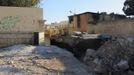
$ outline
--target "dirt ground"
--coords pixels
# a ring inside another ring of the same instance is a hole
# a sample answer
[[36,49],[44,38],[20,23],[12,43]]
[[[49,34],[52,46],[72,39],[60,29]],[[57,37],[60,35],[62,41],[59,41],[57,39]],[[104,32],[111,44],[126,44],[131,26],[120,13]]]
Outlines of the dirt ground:
[[16,45],[6,48],[0,49],[0,75],[92,75],[92,74],[88,72],[84,64],[80,63],[71,53],[63,49],[59,48],[55,46],[48,47],[40,46],[22,45]]

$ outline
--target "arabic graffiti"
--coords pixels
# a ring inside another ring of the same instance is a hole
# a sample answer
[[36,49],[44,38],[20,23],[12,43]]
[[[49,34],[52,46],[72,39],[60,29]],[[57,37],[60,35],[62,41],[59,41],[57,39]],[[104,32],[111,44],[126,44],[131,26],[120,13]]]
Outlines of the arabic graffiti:
[[0,31],[8,31],[15,27],[18,22],[20,21],[19,17],[13,16],[7,16],[0,19]]

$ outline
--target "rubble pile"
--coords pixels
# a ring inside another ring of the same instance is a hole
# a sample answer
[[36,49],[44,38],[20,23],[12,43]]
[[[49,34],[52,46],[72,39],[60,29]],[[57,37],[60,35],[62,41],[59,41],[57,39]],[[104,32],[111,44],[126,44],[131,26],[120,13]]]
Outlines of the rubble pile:
[[63,49],[59,48],[55,46],[43,47],[45,46],[40,46],[22,45],[17,45],[6,48],[0,49],[0,75],[93,75],[89,73],[88,72],[85,65],[79,62],[73,55],[73,54]]
[[133,38],[123,37],[116,37],[118,38],[114,39],[108,41],[96,51],[91,49],[88,49],[85,56],[84,61],[89,67],[91,69],[96,73],[98,73],[98,75],[134,75],[134,40]]

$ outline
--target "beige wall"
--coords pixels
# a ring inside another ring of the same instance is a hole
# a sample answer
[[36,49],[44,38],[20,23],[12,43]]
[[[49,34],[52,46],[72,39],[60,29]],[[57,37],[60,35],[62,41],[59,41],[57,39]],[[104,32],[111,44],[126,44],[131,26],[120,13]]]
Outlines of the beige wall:
[[39,32],[39,45],[44,45],[45,43],[45,39],[44,41],[45,37],[45,32]]
[[95,29],[95,33],[99,34],[102,33],[106,33],[114,35],[121,35],[130,36],[134,36],[134,20],[132,20],[126,19],[125,21],[125,19],[123,20],[111,21],[99,23],[96,25],[94,29]]
[[43,21],[43,10],[40,8],[31,8],[15,7],[0,7],[0,32],[37,32],[41,31],[42,27],[43,29],[43,25],[41,21],[42,19]]

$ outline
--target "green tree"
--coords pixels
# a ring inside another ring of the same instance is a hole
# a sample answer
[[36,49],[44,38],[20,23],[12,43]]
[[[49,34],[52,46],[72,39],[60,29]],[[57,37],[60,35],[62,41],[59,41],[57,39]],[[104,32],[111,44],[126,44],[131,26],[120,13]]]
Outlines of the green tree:
[[134,15],[134,0],[126,0],[124,3],[123,12],[124,10],[124,12],[127,16]]
[[21,7],[31,7],[38,6],[41,0],[0,0],[0,6],[8,6]]

